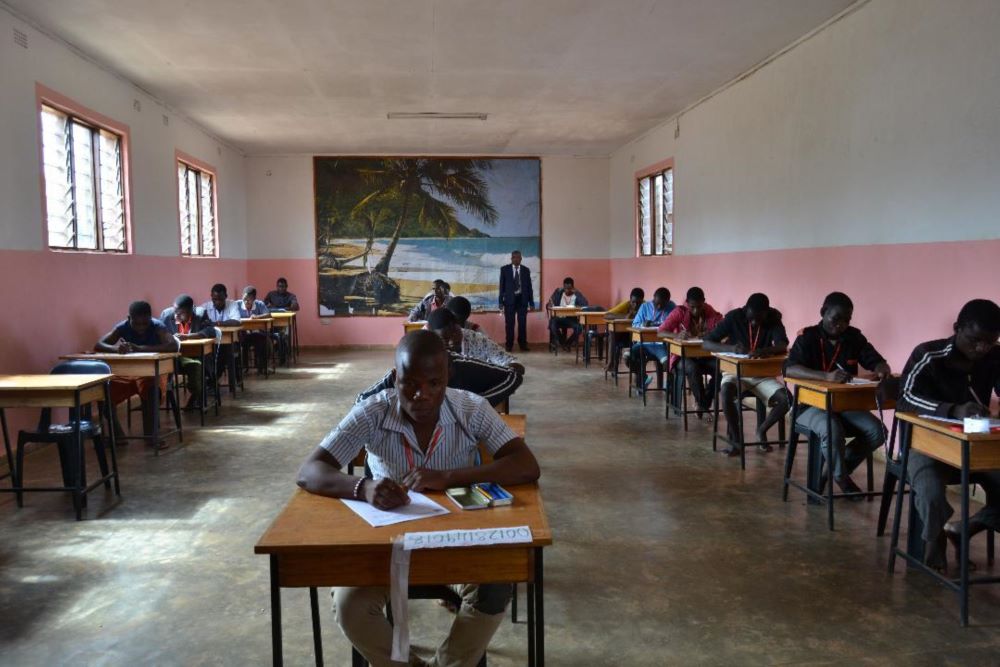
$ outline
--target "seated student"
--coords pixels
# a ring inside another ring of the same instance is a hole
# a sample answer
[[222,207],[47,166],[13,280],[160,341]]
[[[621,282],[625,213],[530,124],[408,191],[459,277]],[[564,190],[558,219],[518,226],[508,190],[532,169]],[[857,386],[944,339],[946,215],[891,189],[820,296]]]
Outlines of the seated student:
[[520,374],[524,374],[524,366],[517,362],[517,358],[504,350],[500,345],[484,334],[461,328],[455,315],[448,309],[440,309],[431,314],[428,320],[427,329],[439,335],[444,341],[446,346],[450,352],[498,366],[509,367]]
[[[192,297],[186,294],[182,294],[175,298],[173,306],[162,311],[159,318],[170,334],[179,340],[196,339],[215,339],[215,329],[203,310],[195,308]],[[191,396],[184,409],[200,408],[203,392],[201,363],[198,359],[182,357],[177,361],[181,371],[186,377],[186,383]]]
[[440,279],[436,279],[433,283],[433,290],[420,301],[409,313],[409,321],[412,322],[426,320],[433,311],[446,306],[450,299],[450,286],[444,281]]
[[[680,305],[673,310],[659,327],[657,331],[669,334],[673,338],[684,340],[702,337],[717,326],[722,320],[722,315],[706,302],[704,291],[699,287],[692,287],[687,291],[685,303]],[[705,357],[700,358],[688,357],[682,359],[677,355],[671,355],[669,363],[671,369],[680,364],[696,402],[699,417],[710,409],[714,395],[715,369],[714,359]],[[709,387],[705,387],[704,378],[707,374],[712,378]]]
[[[396,349],[395,365],[400,389],[388,389],[356,405],[308,457],[299,470],[297,484],[306,491],[330,497],[364,500],[380,509],[391,509],[408,503],[408,489],[419,492],[489,482],[512,486],[536,481],[541,473],[536,460],[522,438],[518,438],[482,398],[450,387],[448,358],[442,339],[422,329],[405,335]],[[460,587],[463,601],[446,640],[438,647],[433,665],[474,665],[480,659],[502,619],[512,590],[509,584],[467,584]],[[383,613],[390,593],[387,587],[339,588],[333,590],[336,621],[348,639],[370,663],[377,667],[398,664],[391,661],[392,627]],[[364,448],[373,478],[352,477],[340,472],[341,466],[353,460]],[[483,443],[495,458],[491,464],[473,466],[479,443]]]
[[[249,349],[252,345],[254,354],[258,374],[266,374],[266,347],[268,343],[268,338],[265,331],[255,330],[241,332],[241,339],[243,343],[243,366],[248,368]],[[240,318],[259,319],[270,317],[270,313],[264,302],[256,299],[257,293],[255,286],[249,285],[244,288],[242,300],[237,302]]]
[[[564,317],[552,316],[549,321],[549,329],[563,350],[569,351],[577,340],[581,330],[581,325],[577,317]],[[573,306],[581,308],[588,306],[588,302],[583,293],[575,289],[573,277],[565,277],[562,286],[554,291],[547,303],[548,307],[561,307]],[[570,329],[572,332],[567,339],[567,333]]]
[[[745,307],[731,310],[718,325],[703,337],[703,346],[707,351],[750,355],[753,359],[784,354],[788,346],[788,341],[779,310],[770,307],[768,296],[761,293],[753,293],[749,298]],[[737,433],[739,397],[743,391],[750,391],[772,409],[758,428],[756,434],[761,451],[770,452],[773,448],[766,443],[766,431],[785,416],[790,406],[786,390],[782,382],[773,377],[757,378],[742,377],[742,387],[736,388],[736,375],[723,374],[720,389],[720,398],[727,422],[728,435],[731,442],[740,442],[742,434]],[[723,452],[729,456],[739,456],[739,447],[731,445]]]
[[210,293],[210,300],[204,303],[201,307],[211,322],[217,326],[240,326],[240,316],[239,302],[228,299],[227,287],[220,283],[212,286]]
[[[990,300],[977,299],[967,302],[959,313],[951,338],[925,342],[915,348],[905,366],[901,380],[901,395],[896,410],[958,419],[988,415],[993,392],[1000,395],[1000,348],[996,345],[1000,332],[1000,306]],[[946,523],[955,511],[947,500],[946,485],[959,483],[959,471],[922,454],[911,450],[908,462],[908,475],[917,511],[923,524],[926,564],[939,569],[946,569],[945,536],[951,539],[957,550],[960,543],[960,522]],[[969,520],[970,535],[974,535],[988,528],[1000,531],[1000,472],[974,472],[969,479],[984,488],[987,505]]]
[[[128,318],[118,323],[94,345],[94,349],[99,352],[119,353],[124,354],[138,352],[176,352],[179,344],[170,334],[162,322],[153,318],[150,304],[144,301],[135,301],[129,305]],[[111,401],[115,406],[133,396],[138,395],[142,402],[142,413],[144,434],[152,434],[152,404],[146,399],[155,386],[153,378],[146,377],[140,378],[115,375],[111,381]],[[165,388],[165,376],[160,381],[160,389]],[[115,425],[116,431],[121,431],[116,419]]]
[[[788,377],[844,383],[857,375],[859,366],[873,372],[882,380],[892,373],[886,361],[858,329],[850,326],[854,306],[850,298],[842,292],[833,292],[826,297],[820,310],[821,320],[819,324],[805,328],[794,342],[785,365],[784,375]],[[881,421],[869,411],[847,411],[832,415],[833,434],[827,432],[827,412],[818,408],[806,407],[797,418],[797,424],[808,429],[820,438],[824,458],[831,438],[836,458],[834,466],[834,480],[842,492],[849,493],[861,493],[860,489],[850,476],[851,472],[884,443],[884,427]],[[844,449],[847,436],[853,436],[852,442]],[[863,500],[863,496],[853,496],[852,500]],[[844,468],[841,468],[840,457],[844,458]]]
[[[492,406],[499,406],[506,403],[523,382],[523,375],[513,368],[495,365],[479,360],[449,352],[449,387],[471,392],[485,398]],[[380,380],[357,396],[356,402],[360,402],[382,391],[396,386],[396,369],[392,368]]]
[[[670,298],[671,294],[668,288],[661,286],[654,291],[652,302],[642,302],[634,317],[632,327],[659,327],[670,313],[675,309],[676,305]],[[655,361],[657,370],[658,386],[662,388],[662,361],[666,356],[666,349],[663,343],[657,342],[634,343],[630,350],[630,363],[636,374],[637,388],[641,391],[651,383],[651,377],[645,375],[645,369],[638,368],[640,344],[643,350],[646,359]]]
[[[240,326],[240,316],[239,303],[228,299],[227,287],[220,283],[212,286],[210,293],[210,299],[201,306],[209,320],[216,326]],[[218,347],[217,368],[220,376],[224,371],[228,376],[230,362],[233,356],[233,344],[223,344]],[[233,387],[240,378],[230,378],[229,382]],[[237,371],[238,376],[241,371]]]
[[464,329],[475,331],[481,330],[479,325],[469,320],[472,310],[471,303],[465,297],[459,296],[453,296],[446,307],[456,316],[460,326]]
[[[633,320],[636,316],[639,309],[644,302],[644,290],[636,286],[631,290],[629,299],[618,304],[605,313],[605,320],[626,319]],[[630,333],[616,331],[612,342],[613,350],[619,350],[628,345],[630,338]],[[608,358],[606,371],[612,371],[617,366],[616,354],[612,353]]]
[[264,300],[265,305],[271,310],[299,311],[300,307],[295,294],[288,291],[288,281],[283,277],[279,277],[276,282],[276,289],[268,292]]

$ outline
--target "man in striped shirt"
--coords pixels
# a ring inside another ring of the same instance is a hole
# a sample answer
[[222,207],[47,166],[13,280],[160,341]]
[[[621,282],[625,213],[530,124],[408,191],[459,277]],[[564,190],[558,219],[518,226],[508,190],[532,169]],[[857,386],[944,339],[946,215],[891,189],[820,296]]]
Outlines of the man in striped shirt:
[[[924,342],[915,348],[903,370],[901,395],[897,403],[897,410],[957,419],[989,415],[992,393],[1000,394],[1000,348],[997,343],[1000,332],[1000,306],[990,300],[978,299],[967,303],[959,313],[952,338]],[[946,496],[946,484],[958,483],[958,470],[912,450],[908,462],[908,474],[917,511],[923,524],[924,560],[930,566],[942,570],[946,568],[945,538],[951,540],[958,552],[960,541],[960,522],[945,523],[955,513]],[[990,528],[1000,531],[1000,472],[976,472],[969,478],[985,490],[986,506],[970,519],[970,535]]]
[[[442,339],[427,330],[409,332],[396,349],[397,388],[386,390],[359,403],[322,441],[299,469],[298,485],[307,491],[324,496],[364,500],[381,509],[392,509],[408,502],[408,491],[442,490],[484,481],[512,485],[534,482],[540,476],[538,464],[525,442],[511,431],[484,399],[467,392],[448,388],[448,356]],[[433,665],[473,665],[480,659],[503,618],[511,590],[508,584],[461,585],[462,604],[447,639],[438,648]],[[392,629],[384,614],[389,592],[386,587],[340,588],[333,591],[336,620],[348,639],[376,667],[395,665],[391,660]],[[373,478],[352,477],[340,472],[341,464],[353,460],[365,448]],[[487,465],[474,466],[476,450],[481,441],[495,459]]]

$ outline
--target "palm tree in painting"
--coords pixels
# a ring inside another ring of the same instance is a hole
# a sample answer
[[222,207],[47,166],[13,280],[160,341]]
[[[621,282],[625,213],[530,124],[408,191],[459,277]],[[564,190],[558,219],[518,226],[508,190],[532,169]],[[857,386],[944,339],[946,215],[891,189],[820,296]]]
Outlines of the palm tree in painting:
[[438,230],[447,238],[461,227],[456,214],[456,206],[475,216],[485,224],[495,225],[499,216],[489,197],[489,189],[483,173],[493,168],[490,160],[454,160],[433,158],[395,159],[383,159],[379,164],[359,171],[372,191],[355,206],[354,211],[360,212],[379,201],[392,201],[398,212],[390,241],[385,253],[374,268],[374,272],[387,275],[393,255],[406,222],[414,217],[421,227]]

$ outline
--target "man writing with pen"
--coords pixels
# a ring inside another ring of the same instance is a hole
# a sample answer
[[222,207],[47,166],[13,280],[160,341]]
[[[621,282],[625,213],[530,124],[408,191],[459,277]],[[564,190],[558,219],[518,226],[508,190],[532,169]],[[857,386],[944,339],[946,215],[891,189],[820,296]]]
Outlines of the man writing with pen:
[[[960,420],[967,417],[989,416],[992,394],[1000,394],[1000,348],[997,344],[1000,333],[1000,306],[988,299],[975,299],[965,304],[959,313],[950,338],[924,342],[914,349],[903,371],[901,393],[896,410]],[[912,450],[908,462],[908,475],[914,497],[914,503],[923,525],[924,561],[928,566],[943,570],[947,568],[946,539],[951,541],[957,553],[960,548],[960,522],[948,522],[955,511],[947,500],[946,485],[959,482],[959,470]],[[973,472],[970,479],[985,491],[986,505],[969,520],[970,536],[988,529],[1000,530],[1000,472]]]
[[[395,350],[396,385],[358,403],[307,458],[298,472],[298,485],[309,492],[332,497],[364,500],[381,509],[391,509],[409,502],[408,491],[440,490],[482,482],[513,485],[535,482],[540,474],[537,462],[523,440],[516,436],[484,399],[468,392],[448,388],[448,355],[441,337],[422,329],[405,335]],[[460,585],[463,602],[446,640],[441,644],[431,665],[474,665],[486,649],[501,620],[512,590],[508,584]],[[386,587],[340,588],[333,589],[335,619],[349,640],[376,667],[391,665],[392,627],[383,615],[389,592]],[[351,477],[339,471],[342,464],[352,460],[365,448],[373,478]],[[474,466],[478,444],[482,442],[495,459],[490,465]]]
[[[848,382],[857,375],[859,366],[874,373],[881,380],[892,374],[888,364],[858,328],[850,326],[854,306],[850,298],[842,292],[833,292],[826,297],[820,310],[821,320],[819,324],[805,328],[795,341],[785,363],[784,376],[792,378],[809,379],[840,383]],[[807,407],[799,413],[796,423],[816,435],[821,441],[821,450],[826,457],[828,444],[832,440],[835,458],[833,479],[843,493],[861,493],[860,489],[850,476],[855,468],[884,443],[884,427],[881,421],[869,411],[845,411],[829,416],[833,432],[828,431],[827,413],[819,408]],[[862,495],[852,496],[851,500],[864,500]],[[852,437],[851,443],[845,447],[846,437]]]

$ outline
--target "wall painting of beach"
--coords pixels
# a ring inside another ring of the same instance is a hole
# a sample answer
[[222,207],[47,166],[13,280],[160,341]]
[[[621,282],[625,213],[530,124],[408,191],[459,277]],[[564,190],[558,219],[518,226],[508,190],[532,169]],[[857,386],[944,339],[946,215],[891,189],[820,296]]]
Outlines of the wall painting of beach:
[[348,157],[315,156],[314,177],[319,305],[319,316],[389,316],[405,314],[432,289],[431,282],[439,278],[451,284],[451,294],[466,296],[477,310],[497,308],[499,268],[508,263],[512,250],[521,250],[524,264],[532,271],[534,286],[541,286],[541,254],[540,159],[532,158]]

